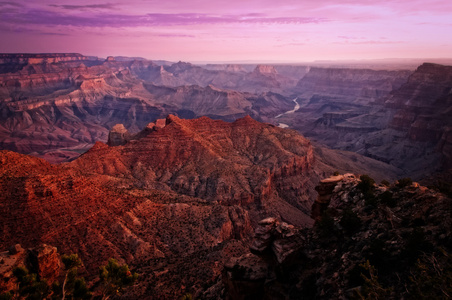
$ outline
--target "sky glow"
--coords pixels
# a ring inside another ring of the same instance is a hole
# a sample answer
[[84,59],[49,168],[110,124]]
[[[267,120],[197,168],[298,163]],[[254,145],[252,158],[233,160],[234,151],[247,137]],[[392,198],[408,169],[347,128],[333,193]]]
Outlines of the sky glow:
[[387,0],[318,0],[314,1],[300,0],[241,0],[215,1],[198,0],[154,1],[134,0],[76,1],[16,0],[12,1],[0,1],[0,52],[76,52],[103,57],[110,55],[139,56],[151,59],[179,60],[197,62],[261,61],[266,62],[300,62],[318,60],[377,59],[386,58],[452,58],[452,1]]

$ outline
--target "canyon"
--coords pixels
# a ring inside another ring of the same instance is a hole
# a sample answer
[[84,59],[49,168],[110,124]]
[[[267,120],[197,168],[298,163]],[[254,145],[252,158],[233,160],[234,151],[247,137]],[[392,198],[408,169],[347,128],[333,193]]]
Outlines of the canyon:
[[0,144],[1,148],[41,157],[55,163],[72,160],[88,150],[97,141],[107,142],[109,130],[116,124],[123,124],[128,131],[136,133],[153,120],[174,114],[182,118],[194,118],[204,116],[231,122],[247,115],[257,120],[295,129],[316,143],[335,149],[349,151],[382,161],[400,169],[400,173],[418,179],[434,173],[446,171],[450,166],[450,110],[451,67],[426,63],[414,70],[370,69],[292,65],[195,65],[183,62],[174,63],[122,57],[103,59],[75,54],[17,54],[3,54],[0,64]]
[[[118,258],[137,270],[145,278],[131,292],[136,297],[178,297],[186,292],[197,294],[205,292],[204,284],[219,284],[223,265],[230,258],[243,252],[255,226],[262,218],[273,217],[304,227],[312,227],[313,221],[309,216],[319,178],[331,173],[336,169],[326,164],[311,143],[295,131],[259,122],[248,116],[231,123],[203,117],[186,121],[170,114],[166,119],[150,123],[136,135],[129,134],[123,125],[113,126],[108,144],[98,142],[88,151],[70,163],[51,164],[43,159],[4,150],[0,152],[0,182],[1,248],[6,249],[12,245],[19,244],[26,248],[39,246],[42,242],[57,248],[59,253],[78,253],[84,263],[88,277],[96,273],[97,268],[110,257]],[[382,170],[380,176],[387,176],[389,171],[385,166],[367,159],[361,165],[373,170]],[[344,158],[343,163],[355,164],[355,170],[361,169],[360,163]]]
[[[46,249],[52,253],[52,265],[56,266],[59,254],[77,253],[83,261],[82,271],[90,286],[95,286],[98,268],[113,257],[140,274],[140,280],[121,297],[128,299],[176,299],[188,293],[197,299],[244,299],[248,296],[258,299],[288,299],[314,296],[320,299],[347,297],[366,288],[356,273],[365,256],[380,269],[376,255],[384,250],[390,259],[400,259],[404,284],[409,284],[406,274],[415,266],[400,254],[410,245],[410,236],[419,229],[428,232],[427,240],[434,248],[417,249],[439,256],[442,248],[450,252],[450,201],[452,67],[425,62],[415,69],[346,67],[342,66],[223,64],[196,65],[184,62],[151,61],[139,58],[116,57],[100,58],[68,53],[64,54],[0,54],[0,250],[14,249],[1,254],[1,260],[17,266],[25,254],[21,249]],[[353,231],[342,220],[352,210],[361,221]],[[8,275],[2,274],[0,285],[5,290],[14,288],[8,267]],[[380,268],[384,276],[384,286],[396,278]],[[364,245],[382,242],[387,243],[376,250]],[[424,181],[431,187],[424,187],[403,176]],[[367,191],[362,188],[367,179],[370,183]]]

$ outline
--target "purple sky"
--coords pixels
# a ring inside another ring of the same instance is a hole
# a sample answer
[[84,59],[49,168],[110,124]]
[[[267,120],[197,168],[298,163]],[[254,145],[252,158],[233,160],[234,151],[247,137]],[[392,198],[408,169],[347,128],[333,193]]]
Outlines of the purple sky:
[[76,52],[104,57],[111,55],[139,56],[151,59],[164,59],[174,61],[244,61],[299,62],[317,60],[399,58],[452,58],[452,0],[298,0],[176,0],[172,1],[158,0],[83,0],[77,1],[15,0],[11,1],[0,1],[0,52]]

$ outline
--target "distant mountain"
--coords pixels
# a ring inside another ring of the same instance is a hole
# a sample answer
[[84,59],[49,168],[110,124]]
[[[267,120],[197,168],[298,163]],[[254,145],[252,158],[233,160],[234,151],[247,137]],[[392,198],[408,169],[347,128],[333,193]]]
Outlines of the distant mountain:
[[447,170],[451,166],[450,149],[450,129],[451,125],[450,111],[452,107],[450,92],[452,88],[452,67],[426,63],[417,68],[414,73],[403,71],[387,71],[332,69],[312,69],[298,84],[298,98],[301,108],[293,114],[283,116],[280,120],[303,133],[310,138],[334,148],[352,151],[389,163],[404,170],[406,175],[419,178],[435,172]]
[[[217,79],[211,79],[212,72],[190,64],[181,62],[168,66],[159,66],[153,62],[141,60],[127,61],[118,61],[112,57],[104,61],[91,60],[78,54],[59,55],[3,55],[15,60],[13,71],[0,74],[0,110],[3,117],[0,121],[0,148],[26,153],[33,153],[54,162],[70,159],[85,151],[97,140],[106,142],[108,130],[116,123],[123,123],[129,130],[137,132],[151,120],[173,113],[190,118],[206,115],[231,121],[249,114],[258,119],[265,120],[292,108],[292,102],[285,97],[274,93],[251,94],[221,89],[211,84],[211,82],[227,82],[232,78],[237,81],[241,81],[229,72],[216,72]],[[268,80],[264,76],[261,83],[255,79],[254,84],[263,84]],[[40,60],[29,64],[29,59]],[[199,84],[202,86],[189,86],[189,84]],[[10,62],[0,66],[11,66]],[[23,59],[25,63],[16,63]]]
[[249,115],[258,120],[296,129],[308,137],[329,147],[354,152],[383,161],[403,170],[407,176],[421,177],[450,167],[448,126],[450,67],[426,63],[415,71],[332,68],[325,68],[294,65],[217,65],[199,66],[184,62],[170,64],[145,60],[131,60],[124,58],[102,60],[77,54],[4,54],[0,70],[0,102],[0,148],[33,154],[55,162],[70,160],[87,150],[97,141],[106,141],[109,130],[117,123],[121,123],[130,131],[136,133],[151,120],[173,113],[185,119],[203,116],[230,121]]

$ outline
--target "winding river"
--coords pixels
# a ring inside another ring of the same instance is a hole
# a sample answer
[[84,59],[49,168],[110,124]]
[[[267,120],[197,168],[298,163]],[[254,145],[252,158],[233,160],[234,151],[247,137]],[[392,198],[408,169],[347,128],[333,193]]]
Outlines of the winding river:
[[[298,98],[296,98],[292,100],[295,104],[294,108],[291,110],[285,112],[276,116],[275,118],[279,118],[284,115],[293,113],[299,109],[300,107],[300,106],[297,101]],[[290,127],[286,124],[282,123],[278,123],[278,126],[282,128],[285,128]]]

